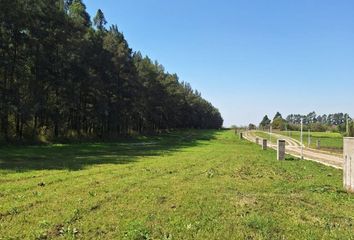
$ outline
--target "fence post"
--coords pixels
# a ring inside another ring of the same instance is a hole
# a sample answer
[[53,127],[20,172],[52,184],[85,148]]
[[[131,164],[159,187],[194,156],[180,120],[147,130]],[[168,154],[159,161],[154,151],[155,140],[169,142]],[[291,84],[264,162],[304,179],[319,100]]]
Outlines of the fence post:
[[285,140],[278,139],[277,144],[277,160],[285,160]]
[[243,133],[241,131],[239,134],[240,139],[242,140],[243,138]]
[[354,138],[352,137],[346,137],[345,139],[344,137],[343,152],[344,157],[343,172],[343,184],[345,189],[349,192],[354,192]]
[[263,150],[267,150],[267,139],[263,139],[262,144],[262,148]]
[[259,138],[257,136],[256,140],[256,144],[259,145]]
[[317,149],[320,149],[321,147],[321,141],[319,140],[317,140]]

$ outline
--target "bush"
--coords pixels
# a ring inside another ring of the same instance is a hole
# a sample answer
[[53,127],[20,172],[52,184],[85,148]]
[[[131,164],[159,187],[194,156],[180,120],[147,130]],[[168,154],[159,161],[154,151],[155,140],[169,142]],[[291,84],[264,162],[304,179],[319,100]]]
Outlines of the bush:
[[274,129],[285,130],[286,122],[284,119],[280,118],[277,118],[273,120],[272,124],[272,128]]
[[248,127],[249,130],[255,130],[256,129],[256,125],[255,125],[251,123],[250,123]]
[[323,124],[319,123],[314,123],[310,125],[310,129],[315,132],[325,132],[327,130],[325,126]]
[[300,126],[295,124],[288,124],[287,128],[289,129],[287,130],[294,131],[300,131]]

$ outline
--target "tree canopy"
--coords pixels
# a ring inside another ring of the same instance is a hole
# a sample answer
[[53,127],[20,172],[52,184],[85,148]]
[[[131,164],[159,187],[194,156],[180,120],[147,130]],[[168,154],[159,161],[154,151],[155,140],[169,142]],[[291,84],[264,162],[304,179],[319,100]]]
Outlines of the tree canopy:
[[165,129],[186,128],[221,128],[223,120],[218,110],[187,83],[179,80],[177,75],[166,72],[161,64],[131,49],[122,32],[121,33],[115,24],[106,29],[106,20],[102,11],[98,10],[92,22],[85,5],[82,0],[1,0],[0,16],[1,20],[0,31],[0,134],[5,140],[18,139],[34,139],[40,136],[56,137],[84,136],[105,138],[144,132],[158,132]]
[[268,127],[270,125],[271,121],[268,116],[269,115],[265,115],[262,120],[260,124],[260,127]]
[[274,117],[273,120],[278,119],[276,118],[281,118],[282,120],[282,116],[280,112],[277,112]]

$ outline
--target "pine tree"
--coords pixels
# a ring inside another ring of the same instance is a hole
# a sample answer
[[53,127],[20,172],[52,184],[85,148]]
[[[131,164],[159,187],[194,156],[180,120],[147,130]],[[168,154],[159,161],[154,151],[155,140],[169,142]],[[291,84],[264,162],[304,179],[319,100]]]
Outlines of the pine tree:
[[260,124],[260,127],[266,127],[270,125],[271,121],[268,117],[269,116],[265,115],[262,120]]
[[278,119],[276,118],[281,118],[282,120],[282,115],[278,112],[277,112],[274,117],[273,120]]
[[107,23],[107,22],[102,11],[100,10],[102,9],[98,9],[98,10],[96,14],[96,15],[93,20],[94,24],[94,26],[96,26],[98,30],[102,31]]
[[168,73],[161,64],[143,56],[138,52],[134,53],[124,36],[115,25],[106,30],[106,21],[103,12],[98,9],[92,28],[90,17],[83,2],[79,0],[38,0],[33,4],[27,0],[22,1],[2,0],[0,11],[1,22],[0,29],[0,134],[6,140],[17,139],[34,140],[39,137],[49,139],[77,137],[114,137],[135,132],[158,132],[165,129],[184,128],[221,128],[223,121],[220,112],[187,83],[180,81],[177,75]]

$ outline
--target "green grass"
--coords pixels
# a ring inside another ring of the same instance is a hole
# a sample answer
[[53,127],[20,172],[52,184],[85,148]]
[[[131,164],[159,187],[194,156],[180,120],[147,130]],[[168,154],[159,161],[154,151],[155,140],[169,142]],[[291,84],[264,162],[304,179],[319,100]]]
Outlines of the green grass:
[[[321,140],[321,149],[326,150],[338,152],[342,152],[343,146],[343,137],[340,133],[326,132],[311,132],[310,134],[311,138],[311,142],[310,147],[315,148],[317,148],[317,140]],[[300,141],[301,136],[300,138],[301,133],[298,131],[291,131],[291,137],[299,141]],[[308,145],[308,132],[304,132],[303,135],[303,141],[306,146]],[[287,136],[289,136],[288,132],[282,131],[284,132],[277,132],[280,134]]]
[[276,152],[271,150],[263,151],[255,144],[239,140],[232,131],[185,131],[157,137],[137,139],[124,142],[108,143],[27,147],[0,147],[0,239],[198,239],[353,239],[354,225],[354,196],[342,191],[342,171],[312,162],[298,160],[276,161]]
[[270,133],[268,132],[260,131],[256,131],[254,132],[256,136],[261,138],[264,139],[268,139],[266,140],[271,141],[272,144],[277,144],[277,139],[278,141],[279,137],[272,135],[271,139],[270,137]]

